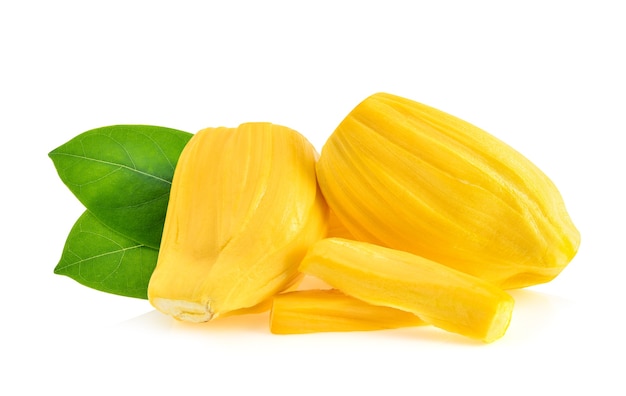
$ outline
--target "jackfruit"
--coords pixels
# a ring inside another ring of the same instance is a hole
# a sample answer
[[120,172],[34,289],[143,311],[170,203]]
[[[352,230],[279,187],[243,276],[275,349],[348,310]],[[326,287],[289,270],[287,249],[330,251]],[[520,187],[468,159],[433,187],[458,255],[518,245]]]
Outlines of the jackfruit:
[[580,235],[569,216],[560,193],[550,179],[527,158],[500,140],[471,124],[431,107],[392,94],[378,93],[367,98],[355,107],[339,125],[323,146],[317,167],[319,185],[331,210],[355,239],[413,253],[489,281],[503,288],[519,288],[550,281],[562,271],[575,255],[580,243]]
[[148,298],[155,308],[180,320],[202,322],[258,305],[297,282],[301,275],[297,270],[299,263],[311,244],[327,234],[327,207],[316,182],[315,165],[318,154],[310,142],[296,131],[285,127],[268,123],[245,123],[236,128],[207,128],[194,135],[183,150],[174,174],[157,265],[148,285]]
[[319,278],[341,292],[370,304],[393,308],[412,313],[427,323],[448,331],[489,342],[495,341],[504,335],[510,323],[514,302],[513,298],[503,290],[486,281],[449,267],[410,253],[363,242],[338,238],[326,238],[317,242],[309,249],[300,266],[300,271]]
[[337,332],[382,330],[425,325],[426,323],[417,316],[411,313],[392,308],[370,304],[347,295],[335,289],[300,290],[279,294],[273,298],[270,319],[270,331],[275,334],[300,334],[322,332]]

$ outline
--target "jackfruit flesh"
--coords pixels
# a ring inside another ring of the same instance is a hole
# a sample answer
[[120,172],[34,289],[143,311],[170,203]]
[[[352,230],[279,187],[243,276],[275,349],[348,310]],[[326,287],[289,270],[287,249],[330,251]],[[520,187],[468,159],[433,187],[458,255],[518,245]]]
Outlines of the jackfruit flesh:
[[258,305],[297,282],[300,276],[297,268],[308,247],[327,233],[327,207],[316,182],[315,165],[318,154],[309,141],[292,129],[268,123],[245,123],[236,128],[207,128],[195,134],[184,149],[175,170],[157,265],[149,283],[148,297],[154,307],[181,320],[201,322]]
[[318,277],[334,288],[350,296],[373,305],[383,306],[413,313],[425,322],[445,330],[491,343],[504,335],[510,323],[514,302],[511,296],[491,283],[462,272],[413,254],[368,243],[340,238],[326,238],[315,243],[308,251],[300,266],[301,272]]
[[270,320],[270,331],[275,334],[298,334],[322,332],[341,332],[382,330],[425,325],[426,323],[417,316],[409,312],[383,306],[370,304],[347,295],[335,289],[312,289],[310,290],[300,290],[279,294],[273,298]]
[[331,211],[354,239],[413,253],[489,281],[503,288],[518,288],[550,281],[561,272],[576,254],[581,236],[569,217],[560,193],[550,179],[529,160],[509,146],[486,132],[460,119],[428,106],[400,97],[380,92],[367,98],[353,109],[334,131],[323,147],[317,166],[319,184]]

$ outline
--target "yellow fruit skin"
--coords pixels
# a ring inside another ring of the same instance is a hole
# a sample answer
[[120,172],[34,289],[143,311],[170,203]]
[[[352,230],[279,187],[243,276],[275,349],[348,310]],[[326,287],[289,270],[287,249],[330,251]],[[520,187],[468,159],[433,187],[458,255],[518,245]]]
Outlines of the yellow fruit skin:
[[318,155],[311,143],[293,129],[268,123],[247,123],[235,128],[208,128],[194,135],[182,153],[175,171],[157,265],[149,283],[148,296],[151,303],[159,310],[181,320],[201,322],[258,305],[275,294],[288,288],[300,279],[297,268],[308,247],[327,233],[327,207],[316,183],[315,164]]
[[322,332],[341,332],[382,330],[425,325],[425,322],[415,315],[411,313],[387,307],[372,305],[344,294],[337,290],[331,289],[329,290],[302,290],[279,294],[274,296],[270,318],[270,331],[275,334],[300,334]]
[[510,323],[514,302],[511,296],[499,288],[488,282],[465,273],[412,254],[363,242],[336,238],[327,238],[319,241],[310,248],[300,266],[301,272],[318,277],[330,285],[346,294],[370,304],[389,307],[413,313],[426,322],[442,329],[487,342],[495,341],[504,335]]
[[504,288],[519,288],[549,281],[559,274],[574,257],[580,244],[580,234],[570,219],[559,191],[546,175],[526,158],[506,144],[484,131],[464,121],[433,108],[404,98],[384,93],[378,93],[367,98],[351,111],[325,143],[317,167],[319,184],[331,210],[355,239],[410,252],[474,275]]

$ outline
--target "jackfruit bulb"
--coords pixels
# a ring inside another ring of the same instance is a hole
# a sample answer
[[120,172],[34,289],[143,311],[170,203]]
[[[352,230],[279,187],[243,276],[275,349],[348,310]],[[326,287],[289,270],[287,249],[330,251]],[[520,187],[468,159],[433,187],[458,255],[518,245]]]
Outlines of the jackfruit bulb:
[[581,237],[569,216],[561,195],[551,180],[527,158],[500,140],[469,123],[431,107],[392,94],[378,93],[367,98],[355,107],[339,125],[324,145],[317,166],[319,184],[331,211],[354,239],[409,252],[487,280],[503,288],[519,288],[549,281],[559,274],[576,254]]
[[299,133],[286,127],[268,123],[245,123],[236,128],[207,128],[195,134],[184,149],[175,170],[157,265],[149,282],[148,297],[155,308],[180,320],[201,322],[259,305],[276,294],[292,286],[299,278],[298,266],[310,245],[326,235],[328,211],[316,181],[315,164],[319,156],[312,144]]

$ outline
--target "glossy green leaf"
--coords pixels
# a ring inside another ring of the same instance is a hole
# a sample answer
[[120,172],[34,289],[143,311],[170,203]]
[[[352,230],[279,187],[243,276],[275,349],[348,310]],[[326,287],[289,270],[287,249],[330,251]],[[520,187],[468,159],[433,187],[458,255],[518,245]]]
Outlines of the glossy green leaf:
[[81,134],[49,153],[61,179],[87,209],[104,224],[135,241],[154,248],[159,247],[174,170],[179,156],[193,134],[169,128],[143,125],[116,125],[91,130]]
[[65,275],[88,287],[110,293],[131,297],[147,299],[147,288],[150,277],[156,265],[158,254],[158,250],[150,248],[132,240],[104,225],[90,211],[85,211],[77,221],[69,233],[61,258],[54,271],[56,274]]

